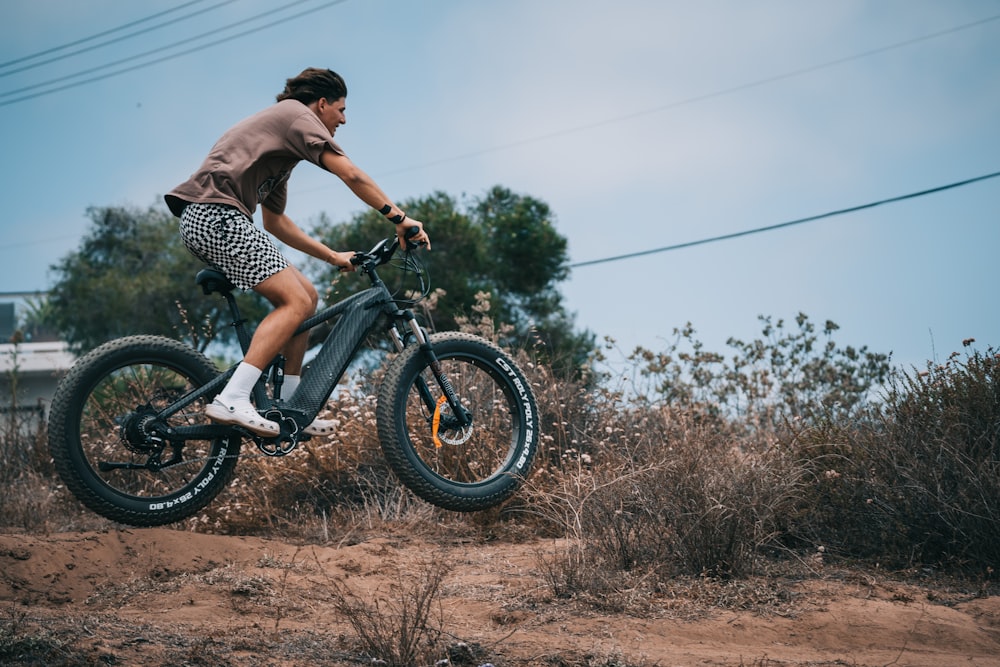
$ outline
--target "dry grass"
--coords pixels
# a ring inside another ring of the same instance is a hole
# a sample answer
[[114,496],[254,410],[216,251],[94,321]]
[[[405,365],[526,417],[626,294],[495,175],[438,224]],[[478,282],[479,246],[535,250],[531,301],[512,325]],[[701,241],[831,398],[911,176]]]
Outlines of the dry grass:
[[425,563],[416,575],[398,575],[398,579],[389,589],[363,593],[352,589],[345,581],[327,578],[327,585],[333,596],[335,609],[348,619],[363,654],[386,667],[407,667],[418,664],[437,664],[447,656],[446,620],[439,599],[440,588],[450,566],[445,560],[436,560]]
[[[764,420],[732,417],[698,403],[678,406],[578,379],[559,378],[523,350],[517,357],[536,390],[542,438],[536,469],[524,491],[501,507],[475,515],[451,515],[418,500],[395,479],[383,460],[374,425],[374,376],[339,391],[327,416],[343,423],[336,437],[308,442],[281,459],[256,456],[247,448],[230,488],[199,516],[186,521],[184,528],[205,532],[269,535],[324,544],[343,542],[386,525],[418,530],[512,538],[522,535],[571,538],[577,551],[566,558],[583,566],[662,579],[679,575],[737,577],[753,575],[774,554],[812,554],[821,545],[829,558],[892,557],[902,567],[921,563],[970,569],[981,575],[1000,561],[1000,367],[996,353],[974,353],[912,375],[897,375],[883,399],[849,420],[795,418],[776,428],[773,412]],[[31,532],[102,527],[108,523],[82,510],[54,478],[41,424],[33,433],[8,428],[0,433],[0,523],[4,528]],[[479,334],[500,335],[481,322],[467,325]]]
[[87,663],[75,661],[74,653],[57,634],[30,619],[27,612],[11,604],[0,617],[0,664],[19,664],[27,655],[36,664],[60,664],[71,665]]

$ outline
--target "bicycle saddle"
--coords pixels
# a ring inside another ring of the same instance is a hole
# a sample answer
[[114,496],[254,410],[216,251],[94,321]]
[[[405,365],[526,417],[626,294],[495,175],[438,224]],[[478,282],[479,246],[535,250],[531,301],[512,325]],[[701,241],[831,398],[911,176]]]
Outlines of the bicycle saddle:
[[206,268],[199,271],[196,277],[196,282],[202,289],[204,294],[209,295],[214,292],[225,294],[233,291],[236,287],[225,275],[225,274],[217,269],[210,268]]

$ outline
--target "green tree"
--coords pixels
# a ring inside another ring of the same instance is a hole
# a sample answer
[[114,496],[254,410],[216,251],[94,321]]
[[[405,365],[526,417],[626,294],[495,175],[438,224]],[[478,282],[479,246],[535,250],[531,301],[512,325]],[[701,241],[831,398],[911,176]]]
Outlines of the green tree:
[[[205,265],[189,253],[180,240],[176,219],[163,209],[151,207],[145,211],[126,207],[92,207],[86,212],[93,223],[79,248],[51,267],[56,276],[56,281],[49,294],[45,317],[77,351],[85,352],[108,340],[131,334],[150,333],[186,339],[203,351],[213,338],[229,339],[231,334],[225,302],[217,296],[206,297],[195,283],[194,276]],[[240,297],[240,304],[248,318],[261,317],[266,306],[256,294]]]
[[587,331],[575,332],[573,315],[566,310],[557,285],[569,276],[567,240],[557,232],[552,222],[553,214],[546,203],[532,197],[516,194],[506,188],[495,186],[475,202],[471,212],[474,220],[482,229],[487,249],[485,266],[495,303],[499,304],[498,319],[514,325],[516,333],[522,341],[537,340],[542,343],[549,359],[557,369],[577,370],[586,362],[596,347],[594,333]]
[[[593,333],[574,331],[572,315],[566,312],[557,286],[568,275],[566,241],[556,230],[548,204],[497,186],[464,207],[441,191],[405,204],[412,217],[426,221],[433,240],[433,251],[418,253],[435,288],[443,289],[430,323],[437,330],[455,329],[460,317],[472,315],[479,292],[489,293],[494,323],[513,325],[513,332],[503,343],[513,346],[537,346],[542,357],[566,373],[575,373],[595,349]],[[87,210],[93,224],[79,249],[52,267],[57,279],[45,310],[45,318],[79,351],[86,351],[110,339],[135,333],[153,333],[189,339],[201,350],[213,339],[232,340],[224,300],[204,296],[194,282],[194,274],[203,266],[181,243],[175,218],[161,208],[100,207]],[[395,231],[376,211],[357,213],[348,223],[335,225],[322,215],[313,232],[333,248],[364,250]],[[365,281],[337,274],[335,269],[316,262],[305,265],[322,293],[324,284],[333,283],[332,291],[323,295],[329,301],[364,288]],[[241,308],[249,321],[257,322],[270,307],[253,292],[239,297]],[[399,293],[419,287],[413,275],[389,271],[382,272],[388,286]]]
[[[550,207],[540,200],[497,186],[462,208],[451,196],[441,192],[400,204],[410,215],[425,222],[433,243],[433,251],[418,254],[430,277],[432,289],[444,290],[435,307],[433,327],[439,330],[455,329],[459,318],[471,315],[479,292],[489,293],[495,323],[514,326],[506,345],[529,346],[541,343],[540,353],[562,371],[575,373],[595,347],[593,333],[574,331],[572,315],[565,310],[557,285],[568,276],[567,240],[554,228]],[[334,249],[369,249],[375,240],[391,235],[394,227],[373,210],[355,215],[349,222],[337,225],[324,216],[313,231]],[[418,285],[404,273],[398,279],[388,270],[382,274],[390,288],[402,292]],[[340,296],[363,288],[361,281],[341,280],[335,284]],[[329,282],[335,273],[330,267],[317,276],[318,281]]]

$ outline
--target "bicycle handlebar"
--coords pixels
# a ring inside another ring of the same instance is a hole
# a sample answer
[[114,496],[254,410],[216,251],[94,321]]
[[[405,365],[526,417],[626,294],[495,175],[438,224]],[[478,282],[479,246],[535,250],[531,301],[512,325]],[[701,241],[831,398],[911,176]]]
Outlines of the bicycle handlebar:
[[[396,236],[379,241],[369,252],[355,252],[354,256],[350,260],[352,264],[359,267],[369,262],[373,262],[377,266],[385,265],[392,257],[398,249],[400,244]],[[404,235],[408,240],[419,233],[419,228],[415,226],[407,229]],[[408,249],[414,249],[421,244],[411,242],[407,242]]]

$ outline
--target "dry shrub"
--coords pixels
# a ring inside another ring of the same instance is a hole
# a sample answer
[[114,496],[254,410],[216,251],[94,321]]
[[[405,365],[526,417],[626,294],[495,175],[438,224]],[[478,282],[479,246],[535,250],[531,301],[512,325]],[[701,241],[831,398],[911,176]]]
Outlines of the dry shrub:
[[803,508],[793,534],[822,543],[852,557],[875,558],[891,566],[933,565],[995,573],[1000,562],[1000,357],[993,349],[983,353],[953,354],[944,365],[929,364],[924,371],[898,374],[892,379],[883,402],[872,408],[866,419],[842,426],[836,435],[806,433],[801,439],[801,456],[809,461],[814,480],[808,506]]
[[[801,315],[795,332],[766,318],[762,340],[729,342],[735,357],[706,352],[689,328],[678,332],[678,342],[659,355],[637,349],[626,370],[599,378],[587,368],[572,379],[558,375],[532,348],[510,351],[535,390],[541,439],[535,470],[524,490],[498,508],[473,515],[449,514],[415,498],[387,469],[377,438],[374,398],[381,371],[359,374],[359,384],[340,387],[325,416],[342,421],[337,436],[304,442],[286,457],[266,458],[247,445],[231,488],[186,527],[193,530],[264,534],[327,542],[392,523],[427,530],[464,530],[490,536],[565,537],[570,546],[544,563],[554,594],[599,596],[612,606],[628,607],[672,576],[744,577],[755,573],[772,547],[875,560],[888,565],[934,564],[997,573],[1000,561],[1000,358],[996,351],[972,352],[919,372],[896,374],[877,403],[866,402],[885,366],[884,356],[834,345],[830,337],[837,326],[828,322],[820,333]],[[80,527],[97,520],[59,492],[41,436],[7,430],[0,437],[0,525],[26,530]],[[475,317],[460,321],[463,330],[500,342],[509,330],[495,326],[484,303]]]
[[991,349],[984,353],[974,352],[961,359],[956,352],[943,366],[929,366],[925,372],[902,376],[893,384],[883,412],[881,447],[870,446],[870,452],[884,454],[877,459],[884,471],[885,483],[893,491],[886,504],[905,518],[907,543],[923,562],[952,561],[997,569],[1000,559],[1000,354]]
[[529,360],[521,361],[536,391],[543,440],[538,465],[519,504],[508,507],[538,525],[537,534],[569,537],[569,546],[540,563],[556,596],[583,596],[604,607],[633,608],[662,582],[677,575],[743,577],[755,571],[766,547],[777,543],[783,518],[802,489],[803,469],[781,444],[770,423],[750,423],[749,418],[734,419],[698,403],[673,408],[652,395],[636,395],[634,385],[628,386],[628,371],[620,378],[621,390],[589,385],[587,376],[574,380],[553,377],[550,369]]
[[52,474],[51,465],[46,471],[46,463],[39,453],[44,450],[44,429],[38,424],[19,424],[15,423],[5,425],[0,434],[0,459],[3,463],[0,467],[0,505],[3,509],[0,525],[31,531],[43,528],[54,501],[51,485],[46,477]]
[[340,420],[339,432],[329,437],[316,437],[300,444],[289,454],[279,457],[265,457],[246,446],[230,489],[199,517],[190,521],[191,527],[208,531],[294,535],[324,542],[328,540],[331,527],[371,529],[383,521],[411,523],[427,519],[433,508],[420,501],[399,483],[385,462],[377,438],[374,410],[374,397],[356,388],[343,388],[337,394],[324,417]]
[[336,608],[349,622],[363,651],[375,662],[392,667],[409,667],[420,664],[438,664],[436,659],[445,654],[443,613],[438,597],[442,583],[450,566],[444,560],[431,560],[424,564],[419,574],[407,581],[401,573],[388,592],[377,589],[374,593],[358,593],[341,580],[329,579],[329,588]]
[[607,425],[559,467],[551,466],[535,475],[530,486],[534,510],[570,538],[569,546],[541,563],[556,596],[579,596],[621,609],[633,608],[668,579],[678,576],[744,577],[756,571],[765,547],[777,541],[780,522],[799,491],[800,470],[772,441],[758,443],[746,437],[742,430],[711,416],[666,408],[619,409],[605,413]]
[[30,532],[41,532],[71,528],[80,529],[94,528],[107,524],[104,520],[88,512],[68,494],[56,478],[48,448],[46,426],[40,415],[27,420],[6,422],[0,430],[0,523],[1,528]]
[[11,604],[0,617],[0,664],[47,665],[80,665],[87,664],[83,658],[77,655],[67,644],[52,633],[39,622],[28,619],[27,613]]

